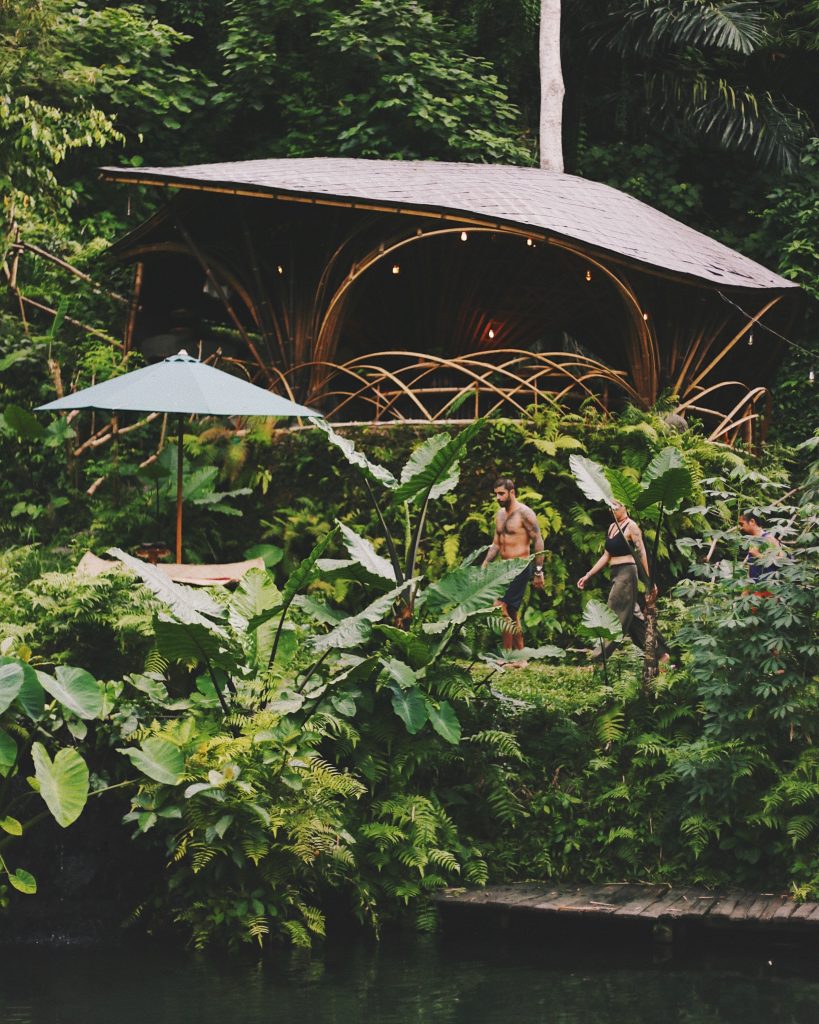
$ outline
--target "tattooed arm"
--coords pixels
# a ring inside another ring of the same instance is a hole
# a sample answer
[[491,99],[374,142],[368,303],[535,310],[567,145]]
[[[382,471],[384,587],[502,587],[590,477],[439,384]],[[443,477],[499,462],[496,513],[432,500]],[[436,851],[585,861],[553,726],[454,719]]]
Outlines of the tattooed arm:
[[537,568],[542,570],[544,558],[543,559],[544,544],[538,521],[534,512],[530,509],[526,508],[523,513],[523,523],[530,540],[534,547],[534,551],[536,555],[535,564]]
[[641,530],[632,520],[628,527],[626,535],[627,539],[634,545],[636,555],[645,573],[646,581],[651,578],[646,549]]

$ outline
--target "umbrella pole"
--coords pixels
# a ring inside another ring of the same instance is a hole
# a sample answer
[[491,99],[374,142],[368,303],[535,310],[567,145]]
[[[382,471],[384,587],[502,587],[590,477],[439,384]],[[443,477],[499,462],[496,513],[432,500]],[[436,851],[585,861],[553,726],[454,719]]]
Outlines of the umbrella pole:
[[178,431],[177,454],[177,503],[176,526],[176,560],[177,564],[182,564],[182,507],[183,485],[183,423],[182,416],[179,414],[177,422]]

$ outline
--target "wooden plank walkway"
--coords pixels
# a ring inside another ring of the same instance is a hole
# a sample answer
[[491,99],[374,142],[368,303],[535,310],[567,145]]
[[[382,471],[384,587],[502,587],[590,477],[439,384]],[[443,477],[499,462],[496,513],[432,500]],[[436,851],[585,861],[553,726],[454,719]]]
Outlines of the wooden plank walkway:
[[597,886],[550,886],[546,884],[517,883],[480,889],[451,888],[436,894],[436,902],[443,906],[475,907],[482,906],[510,912],[538,913],[542,915],[635,920],[662,925],[680,921],[695,921],[701,925],[728,925],[757,926],[807,930],[819,936],[819,902],[798,903],[784,894],[765,894],[737,891],[717,893],[695,888],[633,883],[615,883]]

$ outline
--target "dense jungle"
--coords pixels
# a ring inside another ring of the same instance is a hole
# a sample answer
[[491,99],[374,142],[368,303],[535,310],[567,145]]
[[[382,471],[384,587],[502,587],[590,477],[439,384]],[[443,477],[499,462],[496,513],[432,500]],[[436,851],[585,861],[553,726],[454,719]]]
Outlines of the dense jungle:
[[[63,927],[148,930],[197,947],[312,945],[335,923],[353,920],[378,933],[384,922],[411,916],[422,930],[436,927],[435,891],[516,879],[643,880],[788,891],[797,899],[819,898],[819,763],[815,741],[819,725],[819,449],[816,393],[819,203],[819,2],[680,0],[563,0],[561,38],[565,86],[563,149],[566,171],[610,184],[721,240],[802,286],[803,312],[785,337],[758,332],[756,344],[779,347],[768,445],[755,451],[711,443],[695,417],[681,426],[668,417],[672,395],[650,410],[541,405],[525,420],[486,419],[444,428],[298,425],[268,420],[191,420],[184,428],[187,561],[264,560],[233,590],[176,585],[128,552],[171,527],[177,460],[160,421],[128,421],[98,444],[99,414],[48,416],[31,410],[55,396],[136,369],[139,356],[121,354],[130,272],[105,260],[106,248],[155,209],[151,194],[96,181],[100,164],[168,165],[258,157],[325,155],[538,164],[539,4],[531,0],[408,3],[395,0],[158,0],[154,3],[0,0],[0,188],[4,209],[0,324],[0,915],[11,930]],[[590,670],[588,648],[618,636],[601,584],[584,595],[575,582],[598,559],[613,500],[627,504],[642,523],[660,596],[656,611],[673,663],[659,675],[629,643]],[[500,643],[508,626],[493,606],[521,564],[478,565],[491,536],[494,479],[513,474],[520,499],[535,510],[545,543],[543,592],[530,591],[522,611],[526,668],[504,663]],[[783,544],[765,601],[748,589],[747,544],[735,523],[750,508]],[[85,551],[113,552],[114,569],[91,579],[73,571]],[[29,247],[17,270],[36,305],[21,309],[7,284],[19,240]]]

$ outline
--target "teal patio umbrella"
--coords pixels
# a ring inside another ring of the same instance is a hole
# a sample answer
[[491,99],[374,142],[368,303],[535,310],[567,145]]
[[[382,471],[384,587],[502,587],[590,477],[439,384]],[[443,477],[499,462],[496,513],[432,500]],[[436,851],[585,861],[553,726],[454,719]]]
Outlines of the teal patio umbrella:
[[62,411],[90,408],[108,411],[158,412],[176,415],[178,440],[177,482],[176,559],[179,564],[182,560],[182,517],[183,415],[285,417],[319,417],[319,413],[201,362],[183,350],[159,363],[139,369],[40,406],[37,410]]

